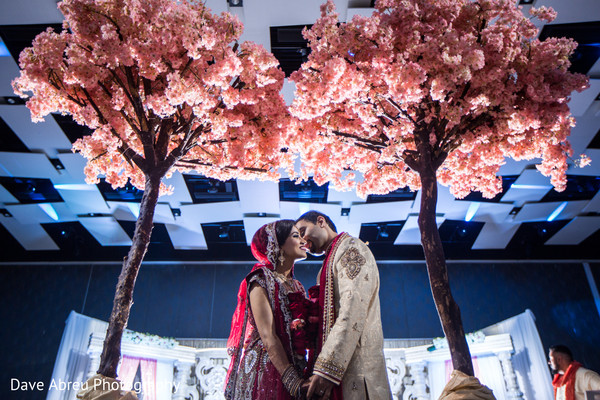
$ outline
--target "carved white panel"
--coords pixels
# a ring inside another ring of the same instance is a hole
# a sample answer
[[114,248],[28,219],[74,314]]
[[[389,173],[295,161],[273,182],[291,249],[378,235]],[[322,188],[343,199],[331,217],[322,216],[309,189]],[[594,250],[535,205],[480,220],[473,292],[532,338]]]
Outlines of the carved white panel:
[[224,400],[223,389],[227,371],[227,366],[218,360],[206,358],[200,358],[196,366],[196,375],[200,383],[201,391],[201,398],[204,400]]

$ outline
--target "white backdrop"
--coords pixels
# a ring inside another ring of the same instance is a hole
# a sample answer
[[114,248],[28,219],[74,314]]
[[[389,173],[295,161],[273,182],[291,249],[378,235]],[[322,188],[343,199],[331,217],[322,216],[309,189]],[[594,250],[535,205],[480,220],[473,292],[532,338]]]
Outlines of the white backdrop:
[[524,396],[524,400],[553,400],[554,398],[551,382],[551,377],[547,362],[546,351],[543,347],[538,331],[535,324],[535,317],[531,310],[527,309],[524,313],[518,315],[484,329],[483,332],[487,335],[492,335],[504,333],[510,333],[515,351],[512,357],[513,365],[516,373],[519,386]]

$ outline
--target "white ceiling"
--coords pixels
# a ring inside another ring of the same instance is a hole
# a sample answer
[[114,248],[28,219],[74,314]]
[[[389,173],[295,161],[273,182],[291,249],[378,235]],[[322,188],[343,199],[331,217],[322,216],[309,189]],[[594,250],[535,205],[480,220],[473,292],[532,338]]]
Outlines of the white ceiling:
[[[40,224],[55,221],[78,221],[103,245],[130,245],[130,240],[117,220],[135,220],[136,210],[131,204],[106,202],[95,186],[86,185],[82,171],[85,162],[80,155],[70,153],[70,142],[52,117],[39,124],[32,123],[26,106],[0,105],[0,116],[33,153],[18,153],[0,152],[0,176],[48,178],[56,185],[65,202],[52,204],[55,215],[36,204],[20,205],[9,192],[0,185],[0,202],[14,217],[0,217],[0,222],[26,250],[57,250],[57,246]],[[317,204],[280,202],[277,183],[251,181],[238,183],[240,201],[209,204],[193,204],[182,176],[177,173],[166,182],[174,187],[173,195],[160,197],[155,221],[165,224],[175,249],[207,249],[201,223],[243,220],[248,241],[259,226],[273,218],[294,218],[308,209],[318,209],[330,215],[341,230],[358,236],[361,224],[390,221],[407,221],[395,240],[395,244],[419,244],[416,218],[420,196],[415,201],[368,204],[353,193],[329,191],[328,204]],[[509,161],[501,168],[501,174],[521,176],[499,202],[471,206],[471,202],[454,200],[446,187],[440,187],[440,199],[438,203],[438,224],[446,220],[464,220],[469,209],[476,210],[472,220],[485,223],[473,245],[473,249],[503,249],[522,223],[547,219],[560,203],[537,203],[551,188],[548,180],[531,167],[531,162]],[[228,9],[239,17],[246,27],[241,40],[251,40],[270,48],[269,26],[310,24],[318,17],[321,0],[244,0],[244,6]],[[576,152],[585,152],[595,160],[586,169],[570,170],[572,174],[600,176],[600,150],[586,148],[600,128],[600,101],[595,100],[600,92],[600,60],[590,69],[591,87],[588,91],[573,96],[570,107],[577,120],[571,139]],[[577,245],[600,228],[600,200],[598,194],[591,200],[569,202],[557,218],[573,220],[549,239],[547,245]],[[4,1],[0,1],[0,25],[61,23],[62,19],[54,0]],[[557,23],[600,21],[600,0],[537,0],[534,6],[552,6],[558,13]],[[0,58],[0,96],[14,96],[9,82],[19,74],[16,62],[9,56]],[[370,14],[369,1],[336,0],[341,20],[356,14]],[[228,11],[226,0],[206,0],[207,5],[215,12]],[[59,157],[66,169],[57,172],[48,159]],[[288,102],[293,98],[293,84],[285,83],[283,93]],[[173,217],[170,208],[180,208],[181,216]],[[341,216],[341,208],[350,208],[349,216]],[[265,212],[269,217],[247,216]],[[516,207],[522,208],[515,216],[510,212]],[[90,213],[103,214],[99,217],[82,216]]]

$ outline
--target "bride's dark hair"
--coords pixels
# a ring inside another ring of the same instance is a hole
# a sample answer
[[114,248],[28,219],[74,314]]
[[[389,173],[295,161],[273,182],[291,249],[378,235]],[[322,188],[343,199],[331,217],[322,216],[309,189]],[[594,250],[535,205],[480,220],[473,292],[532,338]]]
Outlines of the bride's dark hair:
[[295,221],[290,219],[283,219],[276,222],[276,237],[279,248],[283,246],[289,235],[292,229],[295,225]]

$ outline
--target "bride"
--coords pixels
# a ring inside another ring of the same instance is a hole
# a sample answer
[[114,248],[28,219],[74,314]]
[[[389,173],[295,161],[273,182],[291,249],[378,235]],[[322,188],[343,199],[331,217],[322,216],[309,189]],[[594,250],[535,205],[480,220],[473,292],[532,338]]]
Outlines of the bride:
[[225,383],[225,398],[229,400],[246,399],[250,400],[265,399],[296,399],[305,394],[306,387],[303,375],[306,364],[307,332],[308,319],[307,308],[311,307],[301,282],[294,279],[293,268],[295,261],[306,258],[306,243],[295,226],[293,220],[280,220],[264,225],[255,233],[251,246],[252,254],[259,261],[241,284],[238,295],[238,303],[232,319],[231,333],[227,345],[231,360]]

